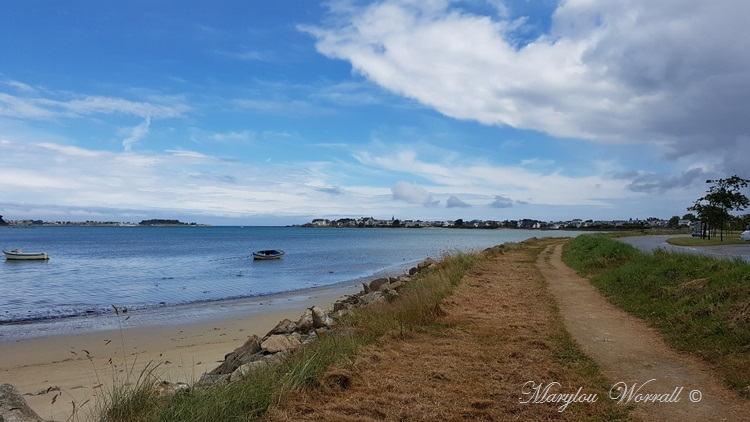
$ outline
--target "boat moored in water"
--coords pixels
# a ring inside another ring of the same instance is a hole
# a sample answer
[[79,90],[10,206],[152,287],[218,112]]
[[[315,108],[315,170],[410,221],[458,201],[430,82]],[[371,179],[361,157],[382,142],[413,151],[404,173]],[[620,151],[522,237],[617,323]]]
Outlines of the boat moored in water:
[[284,256],[284,252],[280,250],[263,250],[257,251],[252,253],[253,259],[256,260],[272,260],[279,259]]
[[46,252],[25,252],[18,249],[7,251],[2,250],[7,260],[47,260],[50,258]]

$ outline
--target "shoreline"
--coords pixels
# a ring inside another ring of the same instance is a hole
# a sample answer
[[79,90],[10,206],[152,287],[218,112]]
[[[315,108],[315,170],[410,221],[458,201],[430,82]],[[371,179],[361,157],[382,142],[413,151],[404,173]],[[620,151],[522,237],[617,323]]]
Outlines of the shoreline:
[[[87,412],[94,408],[98,397],[114,385],[122,385],[130,380],[134,382],[143,371],[156,367],[155,374],[166,381],[194,383],[203,373],[211,370],[223,360],[225,355],[241,345],[252,335],[262,336],[285,318],[297,320],[307,308],[314,305],[326,308],[344,296],[361,291],[360,279],[347,282],[266,296],[170,307],[169,312],[135,312],[107,317],[107,323],[95,327],[79,323],[53,333],[32,334],[10,341],[6,339],[0,342],[0,383],[12,383],[25,397],[30,407],[43,418],[53,420],[68,420],[75,406],[79,412]],[[60,392],[62,397],[52,400]]]
[[312,297],[327,296],[347,291],[341,294],[355,294],[361,286],[361,282],[378,277],[379,271],[375,275],[337,283],[263,295],[185,303],[132,310],[123,310],[116,314],[114,309],[105,314],[81,315],[69,317],[7,322],[0,324],[0,347],[8,343],[58,336],[81,335],[93,332],[172,325],[191,325],[229,318],[234,314],[252,315],[266,312],[269,308],[280,309],[299,309],[301,313],[305,308],[297,304]]

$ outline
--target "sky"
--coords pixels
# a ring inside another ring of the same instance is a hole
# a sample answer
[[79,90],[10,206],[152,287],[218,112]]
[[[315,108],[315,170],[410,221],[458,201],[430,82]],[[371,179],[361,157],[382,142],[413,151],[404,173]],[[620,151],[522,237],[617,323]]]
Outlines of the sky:
[[742,0],[566,0],[389,0],[275,1],[98,0],[4,0],[0,5],[0,214],[6,219],[41,219],[51,221],[125,221],[161,218],[209,224],[268,225],[302,224],[316,218],[395,218],[403,220],[636,219],[680,217],[707,190],[706,180],[738,175],[750,179],[750,120],[747,109],[750,97],[749,2]]

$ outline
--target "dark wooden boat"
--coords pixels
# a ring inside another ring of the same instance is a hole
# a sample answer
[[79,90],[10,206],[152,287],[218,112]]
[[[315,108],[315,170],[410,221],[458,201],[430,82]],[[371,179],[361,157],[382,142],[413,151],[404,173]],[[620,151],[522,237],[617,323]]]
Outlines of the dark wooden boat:
[[257,251],[252,253],[253,259],[256,260],[273,260],[282,258],[284,256],[284,252],[280,250],[263,250]]

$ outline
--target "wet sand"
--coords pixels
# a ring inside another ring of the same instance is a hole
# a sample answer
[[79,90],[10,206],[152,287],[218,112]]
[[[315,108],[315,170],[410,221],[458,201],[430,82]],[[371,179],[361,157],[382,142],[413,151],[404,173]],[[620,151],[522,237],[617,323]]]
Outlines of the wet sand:
[[75,409],[80,409],[72,420],[86,420],[88,414],[112,386],[135,382],[145,368],[153,368],[160,379],[191,384],[204,373],[215,368],[224,357],[252,335],[264,335],[284,318],[295,320],[310,306],[328,307],[343,296],[356,293],[362,287],[358,281],[270,296],[190,305],[138,312],[122,313],[105,317],[81,319],[63,324],[32,324],[13,326],[0,337],[0,383],[10,383],[26,396],[28,403],[42,418],[59,421],[69,420]]

